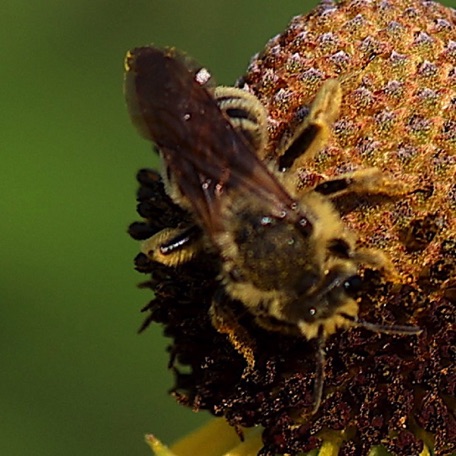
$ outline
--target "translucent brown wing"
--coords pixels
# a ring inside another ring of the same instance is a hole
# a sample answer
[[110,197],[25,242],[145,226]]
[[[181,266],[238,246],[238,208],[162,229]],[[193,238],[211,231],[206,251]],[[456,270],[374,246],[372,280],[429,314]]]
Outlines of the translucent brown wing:
[[242,136],[235,131],[228,119],[220,110],[215,100],[205,86],[206,82],[198,80],[199,70],[190,66],[185,57],[171,49],[160,49],[152,46],[133,49],[127,54],[126,61],[125,94],[131,118],[144,137],[153,141],[160,150],[181,191],[189,200],[210,233],[220,231],[220,196],[234,188],[240,191],[248,192],[268,203],[273,214],[288,213],[294,206],[293,200],[266,168]]

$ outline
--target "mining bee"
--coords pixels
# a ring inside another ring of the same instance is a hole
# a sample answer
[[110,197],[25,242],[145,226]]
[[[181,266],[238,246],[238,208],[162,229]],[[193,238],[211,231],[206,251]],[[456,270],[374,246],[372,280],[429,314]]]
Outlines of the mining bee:
[[241,89],[230,87],[212,87],[209,73],[172,49],[160,49],[152,46],[133,49],[126,56],[125,93],[130,116],[142,135],[156,145],[163,162],[163,178],[167,192],[176,203],[193,214],[194,223],[187,226],[165,229],[144,242],[142,250],[151,260],[175,267],[189,261],[204,250],[216,253],[220,257],[219,291],[215,294],[210,312],[215,329],[228,334],[233,344],[245,357],[250,367],[254,365],[254,354],[249,346],[225,329],[236,317],[230,309],[230,300],[240,301],[259,326],[270,330],[318,340],[317,369],[314,390],[314,412],[318,409],[322,395],[324,372],[324,351],[326,338],[340,328],[360,326],[376,331],[399,334],[419,334],[419,328],[411,326],[385,326],[358,321],[358,305],[349,292],[359,283],[359,266],[371,267],[390,277],[394,276],[394,269],[382,251],[358,246],[355,234],[347,229],[331,199],[343,193],[391,194],[402,189],[377,168],[364,169],[328,180],[311,189],[297,190],[293,169],[303,165],[323,148],[339,111],[342,96],[340,83],[334,79],[325,81],[310,107],[308,115],[289,137],[283,140],[276,154],[279,158],[273,164],[261,160],[267,140],[267,115],[263,106],[255,96]]

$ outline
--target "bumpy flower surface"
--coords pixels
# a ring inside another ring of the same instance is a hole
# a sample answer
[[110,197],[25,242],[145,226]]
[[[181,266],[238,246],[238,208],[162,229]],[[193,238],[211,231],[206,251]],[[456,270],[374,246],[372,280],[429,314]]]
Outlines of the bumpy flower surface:
[[[238,428],[259,425],[264,427],[262,455],[296,454],[320,447],[326,432],[341,432],[340,455],[367,455],[371,447],[381,444],[393,455],[420,455],[424,440],[437,456],[447,456],[456,451],[455,389],[456,327],[456,16],[454,10],[426,0],[352,0],[338,3],[324,2],[308,15],[294,18],[286,30],[271,40],[253,60],[246,74],[237,85],[257,95],[268,111],[269,142],[263,158],[276,160],[278,147],[300,122],[324,79],[338,78],[344,91],[341,113],[333,128],[333,136],[323,150],[296,170],[297,186],[309,189],[325,179],[361,168],[378,167],[410,189],[403,197],[342,197],[335,202],[347,226],[358,234],[360,244],[381,249],[394,263],[400,278],[393,283],[386,280],[380,273],[366,268],[358,297],[361,320],[383,324],[415,324],[423,330],[419,337],[378,334],[357,327],[338,332],[328,339],[325,384],[322,403],[317,413],[312,415],[312,391],[315,374],[315,342],[260,329],[239,303],[232,302],[233,309],[239,311],[241,327],[255,343],[255,369],[245,375],[245,361],[224,334],[216,332],[207,313],[218,284],[216,279],[221,259],[214,253],[202,253],[189,263],[173,269],[150,261],[141,253],[136,260],[137,269],[152,276],[146,285],[156,292],[153,301],[144,309],[149,313],[145,325],[153,321],[164,323],[166,335],[172,338],[170,366],[176,371],[176,383],[172,391],[178,401],[195,409],[208,410]],[[134,238],[145,239],[166,227],[175,227],[192,217],[169,199],[155,171],[140,171],[139,213],[146,221],[133,224],[130,231]]]

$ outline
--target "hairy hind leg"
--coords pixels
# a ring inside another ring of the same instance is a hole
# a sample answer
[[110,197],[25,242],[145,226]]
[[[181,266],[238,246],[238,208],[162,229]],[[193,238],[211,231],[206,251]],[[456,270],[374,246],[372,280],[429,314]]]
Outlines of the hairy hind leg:
[[392,196],[398,196],[405,195],[410,189],[403,183],[384,173],[378,168],[372,167],[373,168],[360,169],[348,174],[333,178],[318,185],[313,190],[327,196],[333,198],[349,193]]

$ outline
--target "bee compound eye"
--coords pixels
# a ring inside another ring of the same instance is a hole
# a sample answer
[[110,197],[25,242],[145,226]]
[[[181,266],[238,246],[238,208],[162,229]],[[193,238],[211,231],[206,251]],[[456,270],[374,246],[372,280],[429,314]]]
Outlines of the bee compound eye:
[[358,275],[353,275],[343,282],[343,286],[346,292],[348,293],[352,293],[356,292],[360,289],[362,284],[362,280],[360,276]]

